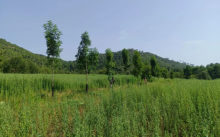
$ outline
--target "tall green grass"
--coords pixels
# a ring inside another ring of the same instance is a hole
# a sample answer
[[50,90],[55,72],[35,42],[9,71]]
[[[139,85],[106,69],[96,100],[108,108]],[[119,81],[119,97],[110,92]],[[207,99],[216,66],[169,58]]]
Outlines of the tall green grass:
[[[19,95],[26,94],[29,92],[35,93],[39,93],[39,94],[43,91],[52,91],[52,75],[50,74],[0,74],[0,95],[3,96]],[[86,77],[85,75],[81,75],[59,74],[55,74],[54,77],[54,89],[59,92],[71,90],[74,91],[78,91],[82,89],[85,89],[86,81]],[[92,90],[100,88],[109,88],[110,86],[109,82],[106,75],[90,75],[88,76],[89,82],[89,89]],[[115,86],[122,86],[126,85],[126,82],[125,75],[116,75],[115,78]],[[137,83],[137,78],[136,78],[132,76],[128,76],[128,82],[129,84],[133,84]]]
[[[126,86],[116,86],[112,89],[108,88],[91,91],[87,94],[83,92],[72,91],[58,92],[54,98],[46,96],[42,98],[33,94],[34,90],[25,91],[19,96],[12,94],[6,98],[1,98],[0,109],[0,136],[150,136],[219,136],[220,132],[220,108],[220,89],[219,80],[207,81],[174,79],[176,80],[161,80],[145,85],[130,84]],[[23,82],[30,86],[30,80],[29,83]],[[85,80],[83,75],[81,80]],[[10,89],[4,92],[10,92]],[[82,76],[75,76],[79,78]]]

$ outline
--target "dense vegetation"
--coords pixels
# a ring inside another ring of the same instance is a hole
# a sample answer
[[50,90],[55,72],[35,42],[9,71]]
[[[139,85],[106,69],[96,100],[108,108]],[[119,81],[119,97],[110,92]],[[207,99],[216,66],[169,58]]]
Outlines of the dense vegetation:
[[220,124],[220,109],[219,80],[203,81],[205,80],[163,79],[155,79],[155,82],[146,84],[141,80],[141,85],[137,86],[137,79],[129,74],[127,86],[125,76],[117,75],[115,77],[116,83],[113,88],[109,88],[109,84],[106,75],[89,75],[90,84],[94,86],[88,93],[82,92],[81,88],[85,82],[85,75],[77,75],[55,74],[55,86],[56,90],[54,98],[49,97],[51,92],[51,75],[39,74],[0,74],[0,136],[92,136],[182,136],[219,136]]
[[188,64],[184,70],[184,76],[186,79],[193,78],[201,79],[205,79],[207,80],[220,78],[220,64],[216,63],[214,64],[212,63],[206,66],[207,67],[201,66],[192,67],[190,66]]
[[[3,39],[0,39],[0,71],[6,73],[36,73],[51,74],[52,70],[47,60],[47,57],[43,55],[34,54],[22,48]],[[177,62],[154,55],[157,63],[158,64],[157,69],[157,77],[170,77],[171,70],[173,77],[178,78],[185,78],[210,79],[215,79],[220,78],[220,64],[216,63],[214,64],[212,63],[206,66],[198,66],[188,65],[185,63],[181,63]],[[125,70],[124,67],[122,55],[122,51],[113,52],[113,61],[115,64],[115,74],[126,74],[126,72],[131,75],[134,68],[132,59],[135,51],[134,49],[128,49],[129,61],[131,65],[128,70]],[[54,71],[55,74],[67,74],[74,73],[85,74],[85,70],[78,71],[76,61],[68,61],[61,60],[57,66]],[[150,77],[153,73],[151,66],[150,60],[153,54],[146,52],[139,51],[141,59],[144,65],[143,67],[142,79],[146,77]],[[105,74],[107,73],[106,64],[106,54],[99,54],[98,59],[98,63],[95,71],[89,71],[90,73]]]
[[[51,73],[52,71],[48,63],[47,58],[46,56],[32,53],[29,51],[9,42],[3,39],[0,39],[0,54],[3,59],[4,60],[0,62],[1,72],[10,73],[24,73],[19,71],[14,70],[20,66],[15,65],[19,63],[13,64],[14,63],[10,60],[19,60],[15,58],[20,58],[24,59],[20,62],[24,63],[25,68],[29,68],[29,66],[34,66],[35,70],[33,73]],[[56,69],[55,68],[55,73],[71,73],[73,70],[74,72],[74,66],[75,62],[71,61],[68,62],[66,61],[61,60],[60,63]],[[31,73],[31,72],[30,71],[32,70],[28,69],[23,72],[25,73]],[[4,63],[8,64],[6,66],[8,67],[5,67]]]
[[[31,65],[35,65],[36,71],[32,73],[50,73],[51,73],[51,69],[48,64],[47,62],[47,58],[46,56],[32,53],[31,52],[16,45],[6,41],[6,40],[0,38],[0,47],[3,59],[3,60],[0,65],[2,73],[4,69],[4,64],[3,66],[1,65],[5,62],[10,62],[9,60],[14,59],[12,58],[20,57],[24,59],[24,64],[26,64],[28,69],[31,63]],[[72,73],[84,73],[85,75],[85,72],[78,71],[76,65],[76,61],[68,61],[61,60],[59,66],[55,69],[55,73],[67,73],[65,74]],[[155,55],[156,58],[159,65],[159,66],[164,67],[167,69],[171,69],[175,70],[182,69],[186,66],[186,63],[181,63],[160,57]],[[113,62],[115,62],[116,70],[115,68],[115,73],[118,74],[125,74],[123,67],[123,62],[121,50],[117,52],[113,52]],[[98,60],[98,64],[96,70],[98,70],[94,73],[98,73],[103,74],[106,72],[105,65],[106,55],[104,54],[99,54]],[[150,59],[153,54],[146,52],[139,51],[143,62],[148,61],[148,63]],[[10,68],[6,68],[5,71],[6,73],[11,72],[9,73],[13,73],[15,72],[13,67],[17,67],[13,64],[11,64],[12,62],[8,64]],[[129,61],[132,62],[132,58],[134,54],[135,49],[128,49],[129,51]],[[26,73],[31,73],[29,70],[25,70],[24,72]],[[132,68],[128,70],[130,74],[132,70]],[[19,73],[23,73],[23,72],[19,72]]]

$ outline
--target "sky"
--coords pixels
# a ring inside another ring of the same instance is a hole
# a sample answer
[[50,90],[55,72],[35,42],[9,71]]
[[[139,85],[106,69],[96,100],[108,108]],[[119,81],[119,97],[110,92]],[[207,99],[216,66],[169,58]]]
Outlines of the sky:
[[81,40],[81,34],[88,31],[92,43],[91,48],[96,47],[100,53],[104,53],[108,47],[114,52],[130,48],[137,49],[141,51],[152,53],[164,58],[168,58],[175,61],[182,61],[196,65],[206,65],[212,63],[220,63],[220,4],[220,0],[34,0],[0,0],[0,37],[8,41],[34,53],[46,55],[47,48],[44,33],[43,24],[50,20],[55,24],[62,33],[61,38],[63,50],[60,55],[61,59],[68,61],[73,61],[77,53],[79,44]]

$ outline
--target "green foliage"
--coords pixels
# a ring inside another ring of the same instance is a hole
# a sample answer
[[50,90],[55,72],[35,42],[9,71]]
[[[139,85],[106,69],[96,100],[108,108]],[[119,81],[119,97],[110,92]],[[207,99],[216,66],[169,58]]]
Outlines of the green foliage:
[[44,30],[45,30],[44,34],[45,34],[46,43],[47,47],[47,52],[46,52],[48,56],[48,58],[56,58],[60,57],[60,53],[62,50],[60,47],[62,43],[62,40],[61,42],[60,37],[62,34],[57,27],[57,25],[53,24],[51,20],[49,21],[48,22],[48,23],[43,25]]
[[148,79],[152,78],[151,77],[151,66],[147,64],[149,63],[146,61],[145,62],[143,66],[142,72],[141,79],[144,79],[146,77]]
[[197,75],[198,80],[199,79],[208,80],[211,80],[211,78],[208,72],[207,71],[203,71],[201,72]]
[[[6,51],[1,49],[0,53],[0,63],[3,64],[1,62],[5,60],[4,59],[3,55],[5,52]],[[1,68],[3,66],[1,65],[0,65]]]
[[135,51],[133,57],[133,66],[134,64],[133,74],[135,77],[139,77],[142,73],[142,69],[143,65],[140,55],[141,54],[137,51]]
[[156,65],[156,76],[159,78],[161,76],[162,70],[159,65]]
[[27,73],[28,69],[28,62],[24,59],[21,57],[13,57],[15,58],[11,58],[10,60],[5,60],[3,63],[3,72],[6,73],[20,73],[24,74],[22,73]]
[[191,74],[189,78],[187,79],[197,79],[197,76],[192,74]]
[[[57,25],[53,24],[51,20],[49,21],[48,22],[48,23],[43,25],[43,27],[45,31],[45,33],[44,31],[47,47],[47,65],[51,65],[53,62],[53,69],[59,65],[57,65],[60,59],[59,60],[60,54],[62,50],[60,47],[62,43],[62,40],[61,42],[60,37],[62,34],[57,27]],[[54,67],[54,63],[56,64]]]
[[184,72],[182,71],[178,72],[174,72],[174,78],[184,78]]
[[50,68],[53,63],[54,68],[55,68],[59,67],[61,60],[60,58],[55,58],[51,57],[53,58],[49,57],[51,58],[47,57],[47,61],[45,65],[49,68]]
[[124,67],[125,72],[127,73],[127,69],[128,70],[130,66],[129,59],[129,53],[127,49],[126,51],[125,47],[122,51],[122,56]]
[[39,73],[39,69],[36,63],[30,62],[29,63],[29,73],[33,74],[38,73]]
[[98,59],[99,53],[97,49],[98,48],[93,48],[89,49],[88,61],[89,71],[90,72],[92,70],[96,70],[97,64],[99,60]]
[[98,74],[107,74],[107,70],[108,69],[104,68],[100,70],[99,69]]
[[[184,68],[185,68],[186,64],[185,63],[181,63],[171,60],[170,60],[166,58],[162,58],[158,56],[154,55],[157,62],[160,67],[165,67],[167,69],[169,68],[175,70],[175,72],[179,72],[180,71]],[[126,72],[124,70],[124,66],[122,54],[122,51],[117,51],[119,52],[113,52],[113,60],[115,63],[115,73],[122,74],[126,74]],[[145,52],[141,52],[140,50],[140,55],[143,63],[144,62],[146,61],[150,62],[150,59],[153,54],[151,53]],[[99,63],[97,69],[103,69],[101,68],[105,67],[105,54],[99,54]],[[127,49],[129,54],[129,62],[132,62],[132,58],[134,54],[135,50],[133,49]],[[132,63],[130,69],[128,69],[128,74],[132,74],[131,73],[134,67]]]
[[113,54],[111,50],[112,49],[106,49],[105,54],[106,52],[106,70],[107,68],[106,73],[108,76],[108,80],[111,81],[113,76],[114,76],[115,63],[113,61]]
[[[45,73],[45,70],[47,70],[51,67],[45,65],[48,63],[46,62],[50,63],[46,56],[39,54],[34,54],[29,51],[9,42],[5,40],[0,38],[0,49],[3,49],[4,51],[2,55],[2,56],[4,60],[8,60],[13,57],[16,57],[21,56],[21,57],[29,62],[32,62],[37,64],[39,68],[39,73]],[[60,59],[60,62],[56,63],[55,64],[54,73],[67,73],[65,74],[74,73],[79,73],[79,70],[77,70],[77,62],[75,61],[65,61]],[[183,63],[181,63],[157,56],[155,56],[160,67],[165,67],[166,69],[170,68],[177,72],[181,71],[186,65]],[[113,62],[115,62],[115,73],[120,74],[125,74],[122,56],[122,51],[117,51],[119,52],[113,52]],[[98,59],[99,61],[96,68],[97,72],[99,72],[99,70],[103,70],[105,67],[105,59],[106,55],[104,54],[99,54]],[[147,61],[150,62],[150,58],[153,54],[152,53],[144,52],[140,52],[140,54],[142,61],[143,62]],[[134,54],[135,49],[127,49],[129,53],[129,62],[132,62],[132,58]],[[131,63],[131,67],[127,70],[128,74],[132,74],[131,73],[133,66]],[[28,73],[30,72],[25,72]]]
[[150,62],[151,66],[151,72],[152,76],[156,77],[157,76],[157,72],[156,68],[157,64],[155,56],[151,56]]
[[[27,61],[27,69],[25,69],[25,72],[15,72],[18,73],[52,73],[50,65],[52,62],[52,57],[48,60],[46,56],[37,54],[34,54],[16,45],[6,41],[6,40],[0,38],[0,49],[3,51],[0,51],[0,60],[2,60],[2,62],[0,62],[1,70],[1,71],[5,70],[5,72],[10,73],[14,73],[13,64],[10,64],[12,58],[19,57]],[[175,78],[185,78],[183,69],[186,65],[186,63],[181,63],[166,59],[155,55],[155,59],[158,65],[162,68],[171,69],[175,72],[173,72]],[[65,61],[58,58],[58,59],[54,58],[55,66],[54,73],[57,74],[68,74],[85,73],[85,71],[77,70],[77,66],[76,61]],[[218,63],[214,64],[212,63],[204,67],[205,66],[200,66],[192,67],[192,72],[193,78],[199,78],[203,71],[208,72],[209,76],[210,74],[211,79],[215,79],[220,78],[220,68]],[[95,73],[102,74],[106,72],[105,64],[106,56],[105,54],[99,54],[98,57],[98,63],[94,65],[88,65],[89,73]],[[115,74],[127,74],[124,70],[124,66],[122,54],[122,50],[118,52],[113,52],[113,57],[112,59],[115,64],[114,70],[115,68]],[[150,62],[150,59],[153,54],[146,52],[140,52],[140,56],[142,60],[142,62]],[[130,63],[132,60],[132,58],[134,54],[135,49],[128,49],[129,61]],[[135,67],[131,63],[131,69],[127,70],[128,74],[131,74],[131,70]],[[33,66],[33,64],[37,64],[32,67],[31,68],[31,64]],[[156,73],[156,76],[161,75]],[[97,70],[93,72],[92,70]],[[36,70],[33,69],[36,68]]]
[[174,78],[174,74],[172,70],[170,72],[170,78],[173,79]]
[[212,64],[212,63],[206,66],[206,67],[208,71],[208,72],[212,79],[215,79],[220,78],[220,64],[216,63],[217,64]]
[[167,69],[163,68],[162,68],[161,72],[162,70],[162,74],[163,78],[167,79],[168,77],[168,73]]
[[[89,65],[88,60],[89,62],[89,46],[91,46],[91,41],[89,37],[87,30],[86,32],[84,32],[81,36],[81,40],[80,45],[79,45],[77,54],[75,55],[77,64],[77,68],[80,69],[86,69],[86,62],[88,63],[87,65]],[[95,50],[91,50],[90,53],[92,55],[93,55],[93,51],[94,51],[94,55],[96,55],[96,51],[98,50],[93,49]],[[95,59],[94,61],[96,61]]]
[[184,70],[184,77],[187,79],[189,79],[192,73],[192,69],[188,64]]
[[[12,44],[3,39],[0,39],[0,49],[2,49],[3,50],[2,55],[3,59],[4,59],[0,64],[2,67],[2,71],[3,69],[3,64],[4,60],[9,60],[12,58],[17,57],[21,57],[29,62],[35,63],[38,67],[39,69],[39,73],[45,73],[45,70],[49,70],[48,73],[49,73],[50,64],[49,64],[51,60],[48,60],[46,56],[38,54],[34,54],[29,51],[26,50],[14,44]],[[73,73],[74,70],[76,70],[76,62],[70,61],[68,61],[60,60],[60,62],[56,64],[55,62],[55,68],[54,72],[57,73]],[[24,73],[29,73],[29,70],[26,70],[28,71]],[[58,66],[57,68],[56,65]],[[56,60],[55,61],[56,63]],[[49,65],[46,65],[47,64]]]

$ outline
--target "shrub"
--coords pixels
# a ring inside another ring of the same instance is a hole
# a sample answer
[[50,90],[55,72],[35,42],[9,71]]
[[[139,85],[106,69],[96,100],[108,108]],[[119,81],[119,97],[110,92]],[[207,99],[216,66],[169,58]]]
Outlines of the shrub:
[[197,75],[198,80],[199,79],[208,80],[211,80],[211,78],[208,72],[207,71],[203,71],[201,72]]

